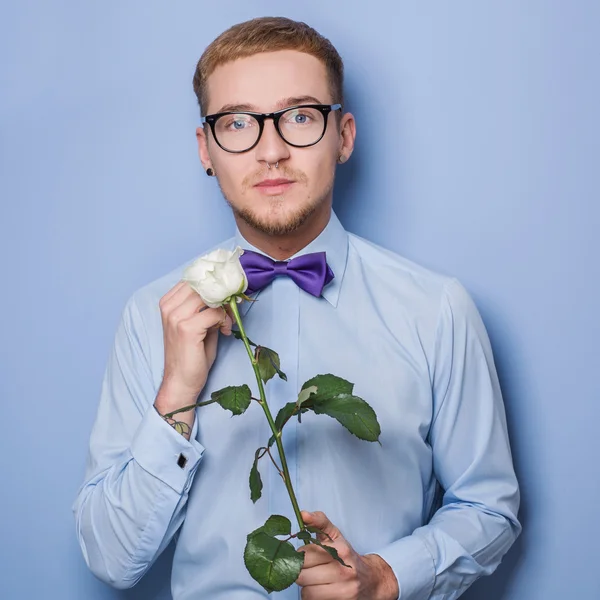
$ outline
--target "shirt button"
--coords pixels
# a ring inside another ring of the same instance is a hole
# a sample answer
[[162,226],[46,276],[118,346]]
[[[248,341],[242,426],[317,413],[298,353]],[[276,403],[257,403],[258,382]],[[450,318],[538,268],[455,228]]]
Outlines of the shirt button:
[[187,463],[187,457],[183,454],[181,453],[178,458],[177,463],[178,466],[182,469],[184,468]]

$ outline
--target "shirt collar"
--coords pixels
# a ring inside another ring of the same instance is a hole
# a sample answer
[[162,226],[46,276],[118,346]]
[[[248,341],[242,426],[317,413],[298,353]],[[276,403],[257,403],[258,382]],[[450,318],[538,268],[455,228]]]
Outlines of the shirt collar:
[[[348,234],[332,209],[328,224],[317,238],[293,255],[290,259],[310,253],[317,252],[325,252],[327,262],[334,274],[334,279],[324,287],[322,295],[333,307],[337,307],[340,292],[346,268],[348,252]],[[257,252],[276,260],[254,246],[247,241],[236,226],[236,231],[234,239],[234,245]],[[245,305],[251,305],[248,301]]]

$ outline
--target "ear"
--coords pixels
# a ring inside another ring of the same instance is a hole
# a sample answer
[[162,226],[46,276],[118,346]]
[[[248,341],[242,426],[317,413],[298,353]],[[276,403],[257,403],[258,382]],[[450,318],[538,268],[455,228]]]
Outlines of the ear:
[[350,157],[353,151],[356,135],[356,125],[354,117],[351,113],[345,113],[340,122],[340,131],[338,151],[338,162],[346,162]]
[[209,154],[207,137],[205,129],[201,127],[196,127],[196,133],[198,148],[198,152],[200,161],[205,172],[208,168],[212,168],[212,162]]

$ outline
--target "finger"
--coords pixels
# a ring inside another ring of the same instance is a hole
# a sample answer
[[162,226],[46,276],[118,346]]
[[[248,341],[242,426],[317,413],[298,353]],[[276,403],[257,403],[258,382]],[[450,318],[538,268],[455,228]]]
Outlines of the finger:
[[223,307],[225,310],[227,314],[233,322],[235,321],[234,316],[232,312],[231,307],[230,305],[227,305]]
[[233,320],[224,307],[224,316],[219,329],[222,334],[227,335],[231,335]]
[[[343,537],[338,528],[334,526],[325,514],[320,511],[311,512],[305,511],[301,511],[301,515],[303,520],[306,525],[318,528],[327,535],[318,534],[319,541],[334,541]],[[327,536],[331,538],[330,540]]]
[[340,595],[340,585],[333,583],[335,584],[326,584],[314,586],[301,587],[301,600],[338,600],[354,597],[351,595]]
[[[205,348],[206,354],[209,360],[212,361],[216,358],[217,345],[218,341],[218,331],[214,328],[212,328],[207,331],[204,341]],[[212,367],[212,362],[210,366]]]
[[200,295],[186,282],[182,280],[182,285],[178,285],[172,290],[172,294],[164,296],[165,299],[161,299],[161,303],[164,311],[169,311],[183,303],[183,302],[189,298],[193,298],[199,300],[201,308],[202,307],[206,306]]
[[206,308],[200,312],[192,313],[192,315],[186,319],[190,323],[187,323],[192,331],[205,332],[205,333],[214,328],[219,329],[221,325],[225,325],[224,321],[223,310],[220,308]]
[[186,286],[191,287],[184,280],[180,280],[177,284],[172,287],[167,293],[165,293],[161,299],[161,302],[165,303],[167,302],[182,289],[185,289]]
[[221,311],[221,317],[219,321],[214,327],[220,330],[224,327],[226,331],[228,327],[228,316],[224,306],[222,306],[215,309]]
[[[166,315],[175,323],[188,318],[196,314],[205,310],[205,305],[199,295],[192,291],[187,297],[177,298],[176,296],[171,300],[172,304],[164,309]],[[179,301],[179,305],[175,303]]]
[[305,555],[303,566],[303,568],[309,568],[334,562],[335,559],[325,550],[317,545],[312,544],[298,548],[298,552],[303,552]]
[[163,296],[166,300],[167,299],[174,294],[180,289],[186,285],[187,283],[185,280],[181,279]]
[[327,563],[329,564],[320,565],[310,568],[303,568],[296,582],[300,587],[323,585],[334,583],[339,580],[339,570],[336,565],[332,563]]

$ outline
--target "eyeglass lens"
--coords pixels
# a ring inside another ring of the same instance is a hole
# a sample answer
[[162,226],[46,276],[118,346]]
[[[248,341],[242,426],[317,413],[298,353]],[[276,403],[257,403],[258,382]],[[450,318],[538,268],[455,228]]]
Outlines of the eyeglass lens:
[[[325,124],[325,118],[322,112],[313,108],[300,107],[289,110],[281,114],[279,121],[279,129],[285,141],[296,146],[306,146],[316,143],[322,135]],[[253,146],[256,142],[260,134],[260,125],[254,116],[241,113],[224,115],[215,122],[215,135],[220,145],[230,151],[243,151]]]

